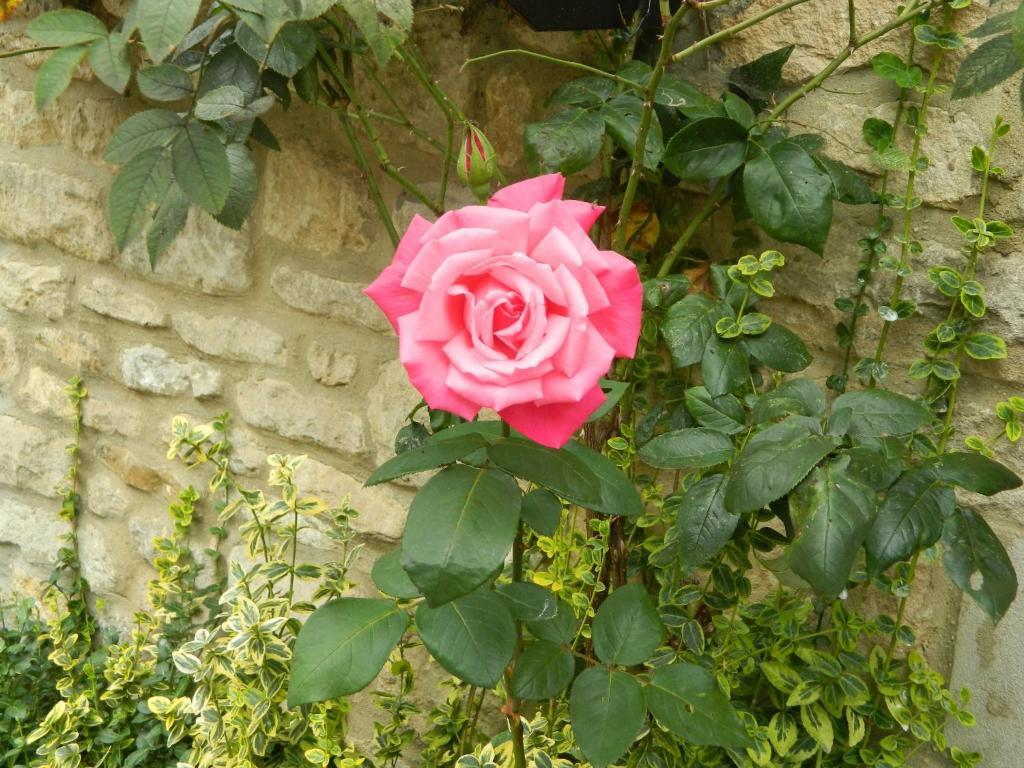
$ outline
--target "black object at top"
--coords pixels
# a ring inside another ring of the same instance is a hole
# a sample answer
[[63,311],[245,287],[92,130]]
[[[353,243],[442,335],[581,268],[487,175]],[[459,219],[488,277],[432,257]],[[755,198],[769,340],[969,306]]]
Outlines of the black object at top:
[[657,0],[508,0],[536,31],[564,31],[621,28],[630,22],[639,7],[644,13],[644,26],[660,26]]

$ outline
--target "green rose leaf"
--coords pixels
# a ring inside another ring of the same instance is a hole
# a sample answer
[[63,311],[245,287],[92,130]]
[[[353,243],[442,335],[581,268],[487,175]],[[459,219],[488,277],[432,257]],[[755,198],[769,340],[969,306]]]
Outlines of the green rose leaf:
[[112,33],[92,43],[89,48],[89,64],[98,78],[107,86],[118,93],[122,93],[127,89],[131,76],[131,64],[128,52],[128,36],[121,33]]
[[190,30],[202,4],[201,0],[137,0],[135,8],[138,27],[142,40],[151,59],[158,64],[168,57]]
[[637,737],[643,725],[646,713],[643,691],[637,681],[626,672],[599,666],[587,669],[578,676],[572,688],[569,705],[572,728],[584,756],[597,768],[602,768],[620,760]]
[[224,206],[231,188],[231,170],[226,148],[219,137],[209,126],[193,121],[176,135],[172,148],[172,159],[175,178],[191,201],[213,215],[219,213]]
[[765,332],[757,336],[746,336],[740,342],[748,353],[770,369],[790,373],[802,371],[809,366],[813,358],[803,341],[790,330],[777,323],[772,323]]
[[559,695],[566,689],[573,678],[575,666],[572,654],[558,645],[547,641],[540,640],[528,644],[517,661],[511,680],[511,687],[513,695],[519,698],[533,700],[546,700]]
[[539,171],[559,171],[565,174],[572,174],[583,170],[589,166],[599,154],[605,130],[605,122],[601,115],[593,111],[577,108],[572,108],[559,112],[544,121],[526,125],[524,131],[524,141],[531,165]]
[[172,181],[158,208],[146,233],[147,254],[152,268],[155,268],[158,261],[171,246],[186,224],[190,208],[190,203],[178,184]]
[[318,608],[303,625],[295,642],[291,667],[287,700],[290,707],[346,696],[363,689],[373,681],[409,624],[409,617],[393,601],[383,599],[339,598]]
[[185,69],[173,64],[163,64],[141,69],[136,73],[136,81],[142,95],[155,101],[172,102],[191,98],[193,94],[193,84],[192,77]]
[[701,362],[702,379],[705,387],[712,396],[717,397],[728,394],[748,383],[749,373],[749,359],[743,342],[736,340],[725,340],[714,334],[708,340]]
[[376,559],[371,570],[371,577],[376,587],[386,595],[405,600],[414,599],[420,596],[420,591],[412,582],[402,567],[401,560],[401,549],[396,549]]
[[808,379],[797,379],[785,382],[760,397],[755,404],[752,414],[754,423],[761,423],[781,417],[795,414],[810,417],[818,417],[824,414],[827,403],[826,397],[820,386]]
[[746,164],[743,176],[743,186],[746,203],[754,219],[765,232],[781,241],[803,245],[818,254],[822,254],[832,221],[832,182],[829,176],[821,170],[807,151],[792,141],[786,140],[774,144]]
[[505,473],[455,464],[441,471],[423,486],[412,502],[402,540],[402,566],[431,605],[440,605],[472,592],[489,579],[501,567],[518,530],[521,495],[515,481]]
[[433,438],[424,445],[402,453],[384,463],[368,478],[365,485],[370,486],[386,482],[415,473],[431,470],[457,461],[478,450],[486,448],[489,443],[480,433],[468,433],[463,435],[444,439]]
[[735,710],[710,673],[697,665],[685,663],[676,663],[653,670],[644,691],[648,707],[660,724],[680,739],[692,744],[718,746],[734,749],[743,749],[753,744]]
[[678,503],[671,504],[678,509],[675,527],[681,564],[686,571],[705,564],[719,553],[732,537],[740,518],[725,508],[725,491],[728,475],[720,474],[704,478],[688,489]]
[[725,505],[734,515],[756,511],[786,494],[804,479],[810,472],[836,445],[836,439],[812,431],[810,427],[798,421],[789,420],[768,428],[750,440],[735,462],[726,488]]
[[168,110],[156,109],[137,113],[122,123],[111,138],[104,154],[104,159],[109,162],[119,164],[125,163],[146,149],[169,145],[182,129],[182,121],[179,115]]
[[730,174],[742,165],[747,151],[747,129],[736,120],[720,117],[710,117],[690,122],[673,136],[665,150],[664,165],[676,176],[689,180],[702,180],[718,178]]
[[746,427],[746,417],[743,407],[738,398],[732,395],[712,397],[705,387],[699,386],[686,389],[685,400],[687,409],[702,426],[722,433],[731,435],[743,431]]
[[485,688],[493,688],[501,678],[512,657],[516,641],[515,624],[504,600],[494,592],[478,591],[436,608],[422,603],[416,612],[416,627],[426,648],[444,669],[468,683]]
[[932,469],[936,475],[945,481],[971,491],[989,496],[1020,487],[1022,483],[1021,478],[1005,466],[991,459],[977,453],[961,452],[952,452],[927,460],[923,466]]
[[709,467],[725,462],[733,456],[734,448],[732,440],[729,436],[715,430],[702,427],[698,428],[686,428],[656,436],[641,447],[639,453],[640,459],[651,466],[666,469],[699,468]]
[[1017,594],[1018,582],[1014,567],[1003,545],[984,519],[976,511],[966,508],[957,508],[955,512],[945,523],[942,536],[946,551],[943,556],[943,563],[951,579],[960,589],[971,597],[996,624],[1007,611]]
[[844,394],[837,398],[833,404],[833,412],[846,408],[852,411],[848,434],[857,438],[879,437],[887,435],[908,435],[927,424],[931,417],[929,410],[922,404],[903,395],[880,389],[868,389]]
[[873,490],[862,484],[839,463],[829,463],[815,469],[790,496],[789,506],[796,532],[794,539],[786,549],[785,555],[792,570],[827,599],[835,598],[845,587],[856,558],[865,539],[873,518],[876,504]]
[[615,590],[604,600],[594,619],[592,629],[592,644],[597,657],[605,663],[626,666],[643,663],[664,640],[665,630],[655,605],[645,587],[640,584],[629,584]]
[[107,37],[108,31],[102,21],[92,14],[83,11],[71,9],[61,9],[42,14],[31,21],[26,30],[28,37],[42,45],[63,47],[96,42]]
[[[644,102],[636,95],[625,94],[613,98],[602,106],[601,113],[608,133],[617,144],[632,157],[638,138]],[[645,143],[643,166],[651,170],[657,169],[665,150],[660,123],[655,115],[651,121]]]
[[954,513],[955,499],[953,491],[934,468],[909,469],[890,489],[877,514],[866,541],[867,561],[869,572],[879,574],[896,563],[909,558],[916,552],[934,544],[941,535],[944,522]]
[[135,156],[123,167],[111,186],[108,199],[109,223],[118,248],[122,249],[141,232],[151,208],[162,200],[171,183],[171,155],[165,147],[153,147]]
[[560,499],[549,491],[542,489],[537,489],[524,496],[521,513],[522,518],[533,530],[542,535],[551,536],[556,532],[561,521],[563,508]]
[[1024,66],[1019,58],[1013,35],[1005,34],[987,41],[974,50],[965,58],[958,71],[952,94],[953,99],[970,97],[988,91],[1016,74]]
[[496,591],[506,602],[507,606],[515,619],[525,621],[542,621],[554,618],[558,610],[558,601],[550,591],[538,585],[526,582],[514,582],[496,587]]
[[47,108],[68,88],[75,71],[87,53],[88,49],[84,44],[58,49],[45,61],[38,71],[34,86],[34,96],[37,109],[41,111]]
[[231,184],[227,200],[216,218],[221,224],[235,230],[241,229],[252,210],[258,189],[258,179],[256,166],[251,154],[243,143],[231,143],[226,146],[231,174]]
[[701,361],[708,342],[714,334],[714,328],[716,321],[725,316],[725,310],[722,304],[702,294],[691,294],[669,307],[661,328],[662,335],[670,351],[674,367],[683,368]]

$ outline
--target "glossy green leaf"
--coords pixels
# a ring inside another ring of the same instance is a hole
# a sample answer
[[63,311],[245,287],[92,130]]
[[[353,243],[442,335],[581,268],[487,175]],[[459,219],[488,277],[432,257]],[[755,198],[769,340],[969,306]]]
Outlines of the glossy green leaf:
[[687,408],[701,426],[727,434],[736,434],[746,429],[746,416],[743,407],[738,398],[732,395],[712,397],[704,386],[689,387],[684,395]]
[[265,62],[268,68],[287,77],[293,77],[315,57],[317,43],[316,36],[309,24],[302,22],[290,22],[281,27],[269,45],[249,27],[244,25],[239,26],[236,33],[236,42],[248,55],[261,64]]
[[318,608],[303,625],[295,642],[289,680],[288,703],[290,707],[346,696],[363,689],[373,681],[409,624],[409,618],[393,601],[383,599],[339,598]]
[[673,136],[665,150],[664,164],[673,174],[683,179],[694,180],[714,179],[730,174],[742,165],[747,151],[747,129],[736,120],[720,117],[711,117],[691,122]]
[[576,108],[571,108],[560,112],[543,121],[527,124],[524,129],[524,141],[531,166],[540,171],[559,171],[567,175],[581,171],[588,167],[599,154],[605,130],[605,123],[601,115],[593,111]]
[[[410,29],[412,14],[411,3],[406,0],[389,0],[385,3],[378,0],[340,0],[340,5],[355,23],[370,49],[379,66],[384,67],[393,55],[397,46],[403,42]],[[382,21],[381,14],[388,18],[389,23]]]
[[563,508],[560,499],[549,491],[542,489],[537,489],[524,496],[521,513],[523,521],[527,524],[536,532],[542,535],[551,536],[556,532],[561,521]]
[[907,449],[902,439],[894,437],[865,438],[847,451],[850,461],[848,472],[876,491],[886,490],[902,475],[907,453]]
[[523,621],[543,621],[555,618],[558,610],[558,599],[548,590],[538,585],[526,582],[514,582],[500,585],[495,590],[505,601],[514,618]]
[[377,558],[371,569],[371,577],[376,587],[383,593],[399,599],[407,600],[416,598],[420,596],[420,592],[409,578],[402,566],[401,559],[401,549],[396,549]]
[[175,178],[191,201],[211,214],[217,214],[223,207],[230,191],[231,181],[230,165],[225,146],[211,127],[193,121],[177,134],[172,147],[172,159]]
[[958,70],[952,93],[954,99],[970,97],[988,91],[1016,74],[1023,66],[1015,47],[1013,35],[1007,34],[986,41],[966,57]]
[[678,738],[691,744],[719,746],[734,749],[741,749],[751,746],[752,742],[733,706],[722,692],[713,676],[703,668],[693,664],[676,663],[653,670],[644,691],[648,707],[659,723]]
[[765,99],[778,90],[782,84],[783,69],[795,49],[795,45],[788,45],[767,53],[752,61],[739,66],[731,71],[728,78],[729,83],[738,87],[746,93],[749,97],[760,100]]
[[131,77],[131,63],[128,53],[128,36],[121,33],[112,33],[91,44],[89,48],[89,64],[95,74],[106,86],[119,93],[123,93],[127,88]]
[[253,209],[258,189],[258,179],[255,161],[246,146],[241,143],[229,143],[226,148],[231,172],[231,184],[228,196],[222,209],[216,217],[221,224],[235,230],[241,229]]
[[536,638],[557,644],[570,643],[575,639],[580,623],[576,617],[571,606],[563,600],[555,599],[555,612],[553,616],[535,620],[526,620],[526,627]]
[[878,437],[889,435],[908,435],[926,425],[931,417],[929,410],[922,404],[905,396],[882,389],[867,389],[843,394],[837,398],[833,404],[833,412],[847,407],[851,412],[849,434],[857,438]]
[[934,470],[936,476],[949,483],[971,491],[989,496],[1020,487],[1023,482],[1018,475],[1002,464],[977,453],[969,452],[951,452],[925,461],[923,466]]
[[171,161],[167,148],[153,147],[137,155],[123,167],[111,186],[108,199],[109,223],[118,248],[122,249],[141,232],[151,208],[162,200],[171,182]]
[[818,155],[813,157],[818,166],[828,174],[831,180],[833,188],[833,197],[836,201],[847,204],[858,205],[873,203],[878,197],[858,171],[842,163],[823,156]]
[[585,77],[569,81],[561,85],[553,91],[546,101],[546,106],[550,107],[559,106],[597,107],[612,97],[615,90],[615,84],[612,80],[602,77]]
[[202,4],[202,0],[136,0],[136,19],[142,40],[151,59],[158,64],[168,57],[190,30]]
[[468,683],[486,688],[493,688],[501,678],[512,657],[516,641],[515,624],[504,600],[494,592],[478,591],[436,608],[423,604],[416,610],[416,627],[426,648],[444,669]]
[[755,424],[794,414],[810,417],[820,416],[824,413],[827,402],[825,395],[820,386],[808,379],[797,379],[785,382],[761,396],[754,405],[752,416]]
[[805,478],[810,472],[836,445],[835,439],[814,432],[803,424],[787,421],[768,428],[750,441],[735,461],[726,490],[725,503],[728,510],[735,514],[739,514],[756,511],[786,494]]
[[590,508],[595,511],[610,515],[620,515],[626,517],[638,517],[643,510],[643,503],[637,488],[630,478],[609,459],[602,454],[583,445],[574,439],[560,449],[567,453],[588,469],[592,476],[598,479],[599,495],[598,506]]
[[511,688],[513,695],[519,698],[531,700],[544,700],[552,698],[562,693],[572,681],[575,670],[575,664],[572,654],[558,645],[541,640],[527,644],[517,662],[511,678]]
[[607,664],[626,666],[644,663],[664,640],[665,630],[655,605],[645,587],[640,584],[628,584],[613,591],[602,603],[594,619],[592,629],[592,644],[597,657]]
[[746,336],[740,342],[747,352],[762,364],[773,370],[789,373],[801,372],[809,366],[813,358],[803,341],[794,333],[778,323],[773,323],[765,332],[757,336]]
[[675,528],[680,561],[686,572],[705,564],[717,555],[732,537],[740,518],[725,508],[725,491],[728,475],[720,474],[704,478],[687,490],[678,504],[673,504],[677,509]]
[[169,145],[182,129],[182,121],[179,115],[169,110],[155,109],[136,113],[121,124],[109,141],[104,157],[106,161],[119,164],[125,163],[146,149]]
[[35,103],[38,110],[42,111],[48,107],[69,87],[73,74],[87,53],[88,49],[84,44],[59,49],[49,56],[39,69],[34,86]]
[[725,340],[714,334],[708,340],[701,362],[701,370],[703,383],[708,392],[715,397],[723,396],[749,384],[749,360],[744,343],[738,340]]
[[654,467],[670,469],[693,468],[705,468],[725,462],[732,457],[734,450],[733,441],[729,436],[715,430],[701,427],[699,428],[686,428],[656,436],[641,447],[639,451],[639,458],[645,463]]
[[[608,134],[631,158],[638,140],[644,103],[637,95],[623,94],[613,98],[602,106],[601,113]],[[643,165],[651,171],[657,168],[665,151],[660,123],[655,114],[652,118],[645,142]]]
[[515,481],[505,473],[455,464],[443,470],[424,485],[412,502],[402,540],[402,566],[431,605],[440,605],[471,592],[488,580],[501,566],[511,547],[518,528],[521,496]]
[[643,725],[646,713],[643,690],[634,678],[625,672],[600,666],[587,669],[578,676],[572,687],[569,704],[570,717],[574,735],[586,759],[596,768],[602,768],[619,760],[638,736]]
[[365,485],[370,486],[390,481],[404,476],[434,469],[457,461],[475,451],[486,448],[489,443],[483,436],[477,433],[468,433],[463,435],[445,439],[434,438],[423,445],[400,454],[384,463],[368,478]]
[[969,335],[964,341],[964,350],[971,358],[979,360],[1006,359],[1007,355],[1006,343],[1003,339],[993,334],[978,332]]
[[1017,595],[1018,581],[1013,564],[1003,545],[984,519],[976,511],[966,508],[957,508],[954,514],[946,521],[942,536],[945,547],[943,562],[951,580],[964,592],[970,596],[995,623],[1004,616]]
[[258,63],[242,51],[238,45],[231,44],[216,53],[208,62],[201,77],[197,93],[201,97],[220,87],[232,85],[240,89],[248,99],[254,99],[260,96],[262,80]]
[[868,569],[875,574],[880,573],[896,563],[909,558],[916,552],[932,545],[940,538],[945,521],[954,513],[955,499],[953,491],[933,468],[908,470],[888,491],[869,533],[866,544]]
[[157,262],[167,251],[184,228],[188,218],[190,203],[178,184],[172,181],[160,204],[146,233],[146,247],[151,267],[155,269]]
[[862,484],[839,463],[829,463],[817,468],[790,495],[789,508],[796,531],[794,539],[786,549],[785,555],[793,571],[827,599],[835,598],[844,588],[873,519],[876,503],[873,490]]
[[167,102],[172,102],[191,98],[193,94],[193,85],[192,76],[184,69],[174,64],[163,64],[141,69],[137,72],[136,81],[142,95],[152,100]]
[[661,326],[662,335],[670,351],[674,367],[681,368],[700,362],[708,342],[714,333],[714,328],[716,321],[725,315],[725,310],[721,302],[716,301],[703,294],[690,294],[670,307]]
[[803,245],[819,255],[823,252],[832,221],[832,182],[829,176],[820,169],[807,151],[797,144],[789,140],[776,143],[746,164],[743,176],[743,188],[747,205],[754,219],[765,232],[781,241]]

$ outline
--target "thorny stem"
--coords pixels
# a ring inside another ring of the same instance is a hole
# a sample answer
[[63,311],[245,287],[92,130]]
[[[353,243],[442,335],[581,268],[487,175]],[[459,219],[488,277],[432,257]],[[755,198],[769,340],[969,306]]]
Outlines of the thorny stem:
[[[524,732],[520,710],[521,702],[514,698],[511,689],[511,674],[506,674],[506,685],[508,689],[507,714],[513,739],[514,764],[516,768],[526,768]],[[512,550],[512,579],[514,584],[523,581],[523,560],[525,548],[525,528],[520,520]],[[523,643],[522,623],[518,618],[515,622],[516,638],[515,648],[510,668],[514,670],[521,654]],[[509,438],[511,431],[509,425],[502,420],[502,437]]]
[[629,174],[612,241],[613,249],[621,252],[624,248],[626,239],[626,230],[638,187],[645,160],[647,139],[653,119],[656,94],[666,68],[672,57],[672,48],[676,32],[686,15],[690,7],[684,4],[670,19],[664,29],[658,57],[644,92],[644,102]]
[[849,42],[851,46],[855,46],[857,39],[856,0],[848,0],[848,14],[849,36]]
[[[732,37],[742,31],[758,24],[780,13],[809,1],[810,0],[787,0],[786,2],[768,9],[763,12],[702,39],[673,55],[670,61],[677,63],[702,50],[716,43]],[[715,7],[715,4],[703,3],[696,6],[697,10],[704,10]]]
[[[903,214],[900,258],[891,296],[888,305],[891,309],[900,299],[906,272],[910,263],[915,187],[924,136],[927,132],[927,119],[928,111],[945,50],[942,46],[937,46],[931,62],[931,69],[919,109],[914,130],[914,137],[903,203]],[[875,375],[882,358],[890,329],[893,321],[884,320],[876,349],[868,387],[872,388],[878,383]],[[944,18],[943,29],[948,30],[953,10],[947,7]]]
[[514,48],[516,49],[507,49],[469,58],[463,63],[462,68],[468,65],[508,55],[519,55],[574,69],[611,80],[632,90],[643,90],[644,88],[641,84],[607,71],[578,62],[551,56],[526,49]]
[[58,49],[60,46],[43,46],[39,47],[24,49],[18,49],[0,52],[0,59],[6,59],[34,53],[50,51]]

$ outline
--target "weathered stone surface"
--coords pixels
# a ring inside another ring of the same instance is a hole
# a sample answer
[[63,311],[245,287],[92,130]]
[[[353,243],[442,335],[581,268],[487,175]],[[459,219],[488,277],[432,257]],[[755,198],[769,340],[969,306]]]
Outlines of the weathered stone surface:
[[106,261],[114,255],[115,247],[107,227],[103,199],[106,183],[98,175],[83,177],[48,168],[36,163],[0,159],[0,235],[26,244],[46,242],[78,257],[94,261]]
[[170,535],[170,523],[166,520],[156,520],[137,516],[133,516],[128,521],[128,532],[135,550],[142,559],[148,562],[152,562],[157,554],[154,545],[154,538],[163,537]]
[[514,68],[498,68],[488,79],[484,91],[487,119],[487,135],[493,146],[501,148],[499,154],[500,162],[504,167],[517,165],[523,159],[523,144],[522,137],[524,113],[528,113],[534,98],[534,93],[524,74]]
[[320,462],[307,458],[296,471],[294,478],[297,485],[303,492],[323,499],[333,506],[341,506],[347,501],[348,505],[360,514],[352,520],[353,529],[361,533],[394,540],[400,538],[406,517],[408,500],[394,489],[384,486],[364,487],[361,481],[341,471]]
[[206,315],[196,312],[187,311],[173,314],[172,327],[186,343],[205,353],[235,361],[272,364],[282,366],[288,361],[283,337],[259,322],[225,315]]
[[223,226],[207,215],[193,208],[184,229],[165,255],[161,257],[155,268],[151,267],[143,242],[139,240],[129,246],[121,255],[121,263],[134,272],[154,282],[172,284],[214,295],[239,294],[251,285],[251,243],[247,231],[237,232]]
[[161,327],[167,325],[167,313],[153,300],[140,293],[137,287],[103,277],[96,277],[81,287],[79,291],[79,300],[82,305],[96,313],[145,327]]
[[149,344],[125,349],[121,357],[121,372],[124,383],[132,389],[162,395],[179,395],[190,391],[195,398],[211,397],[221,393],[221,372],[207,364],[193,358],[175,359],[165,350]]
[[[365,188],[356,169],[346,162],[326,158],[311,149],[307,141],[301,138],[289,143],[289,153],[268,153],[261,183],[260,222],[263,232],[274,238],[323,255],[335,255],[343,251],[363,251],[368,244],[366,222],[371,210]],[[296,204],[296,190],[302,190],[302,204]]]
[[[66,391],[67,381],[39,367],[33,367],[29,371],[19,391],[19,399],[30,412],[59,419],[71,419],[71,409]],[[82,403],[83,422],[85,426],[101,432],[131,436],[137,434],[140,427],[138,418],[124,400],[112,401],[90,389],[89,395]]]
[[57,432],[49,432],[9,415],[0,415],[0,434],[3,438],[0,442],[0,483],[26,489],[48,497],[57,497],[67,468],[68,459],[65,449],[68,437]]
[[[117,560],[111,555],[105,529],[94,524],[89,524],[83,520],[79,525],[78,534],[80,563],[83,577],[87,580],[93,593],[101,595],[116,593],[120,579],[129,572],[117,566]],[[111,538],[109,542],[112,546],[116,539]]]
[[338,349],[326,346],[317,341],[313,341],[307,351],[307,362],[310,373],[314,379],[326,386],[335,386],[347,384],[352,381],[357,369],[358,359],[354,354],[342,352]]
[[14,334],[10,329],[4,326],[0,326],[0,382],[10,382],[17,374],[20,368]]
[[[972,691],[972,709],[979,723],[974,728],[964,728],[956,724],[951,727],[950,742],[964,748],[983,752],[986,765],[1009,766],[1020,764],[1021,734],[1024,730],[1024,699],[1020,696],[1024,686],[1024,602],[1018,599],[995,628],[986,615],[968,598],[964,598],[960,615],[952,682],[953,691],[965,686]],[[1018,574],[1024,573],[1024,539],[1004,532],[1001,537],[1006,544]]]
[[280,380],[250,378],[238,384],[236,390],[238,410],[245,422],[252,426],[273,431],[285,437],[310,442],[348,454],[360,454],[366,448],[363,421],[358,414],[344,410],[334,400],[321,396],[305,396],[289,383]]
[[0,545],[7,544],[15,546],[19,549],[18,557],[28,564],[39,566],[50,566],[56,562],[58,551],[61,545],[61,537],[67,533],[67,524],[60,520],[57,513],[57,507],[52,501],[40,502],[38,506],[28,504],[12,498],[0,498]]
[[407,416],[422,398],[419,393],[410,383],[403,367],[399,361],[393,360],[380,367],[376,384],[370,392],[367,413],[371,433],[376,451],[377,464],[380,464],[394,456],[394,442],[397,431],[406,423]]
[[167,491],[175,485],[174,480],[161,471],[144,463],[129,450],[122,446],[104,442],[97,445],[95,449],[97,456],[104,465],[127,485],[140,491],[151,492],[162,490]]
[[362,293],[366,285],[338,280],[303,270],[294,270],[287,266],[280,266],[274,271],[271,281],[273,289],[286,304],[307,313],[341,319],[346,322],[363,326],[379,332],[391,329],[385,317],[372,301]]
[[67,282],[60,267],[52,266],[39,266],[12,260],[0,261],[0,306],[14,312],[56,320],[63,317],[67,303]]
[[67,366],[79,374],[98,371],[102,368],[101,361],[102,348],[98,338],[89,332],[60,328],[42,328],[37,331],[34,338],[34,348],[44,353]]
[[123,483],[104,473],[92,472],[84,479],[82,495],[86,509],[97,517],[119,519],[123,517],[133,506],[128,490]]

